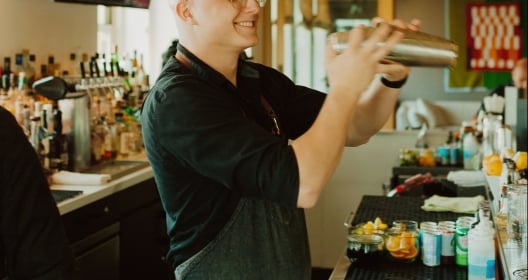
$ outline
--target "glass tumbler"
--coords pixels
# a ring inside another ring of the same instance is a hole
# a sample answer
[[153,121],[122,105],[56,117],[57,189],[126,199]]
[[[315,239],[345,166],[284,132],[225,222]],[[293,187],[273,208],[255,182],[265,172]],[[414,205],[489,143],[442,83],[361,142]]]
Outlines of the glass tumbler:
[[385,244],[386,252],[391,260],[402,262],[413,262],[419,254],[420,248],[418,224],[416,221],[406,220],[398,220],[393,222],[391,229],[387,231],[386,235]]
[[507,215],[507,233],[509,238],[513,240],[523,242],[521,243],[526,244],[527,240],[527,220],[528,184],[509,184],[508,187],[507,202],[508,206]]

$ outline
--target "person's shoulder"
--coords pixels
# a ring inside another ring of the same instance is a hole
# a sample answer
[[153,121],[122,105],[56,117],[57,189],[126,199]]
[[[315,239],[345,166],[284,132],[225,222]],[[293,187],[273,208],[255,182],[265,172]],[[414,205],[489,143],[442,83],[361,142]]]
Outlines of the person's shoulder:
[[0,106],[0,125],[4,127],[11,126],[17,123],[15,118],[14,117],[11,112],[10,112],[6,109],[4,107]]
[[511,83],[506,83],[508,84],[502,84],[496,87],[490,91],[489,95],[492,96],[492,95],[503,96],[504,98],[505,92],[504,94],[506,86],[511,86]]

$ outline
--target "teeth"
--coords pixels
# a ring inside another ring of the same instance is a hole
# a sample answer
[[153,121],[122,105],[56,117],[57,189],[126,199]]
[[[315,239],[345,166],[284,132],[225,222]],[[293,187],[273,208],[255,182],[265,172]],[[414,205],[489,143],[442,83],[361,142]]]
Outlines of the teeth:
[[253,22],[249,21],[247,22],[242,22],[236,23],[239,25],[246,27],[253,27]]

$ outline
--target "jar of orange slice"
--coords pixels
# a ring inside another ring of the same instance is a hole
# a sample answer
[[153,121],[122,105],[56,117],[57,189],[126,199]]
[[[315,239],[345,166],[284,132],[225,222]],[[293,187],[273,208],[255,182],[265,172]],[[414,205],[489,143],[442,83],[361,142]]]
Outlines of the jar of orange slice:
[[419,252],[419,241],[418,239],[419,233],[416,221],[404,220],[400,220],[393,222],[393,226],[387,231],[385,239],[385,246],[387,254],[391,260],[403,262],[413,262],[416,258]]
[[522,170],[527,169],[528,166],[527,161],[527,152],[525,151],[517,151],[514,155],[512,159],[515,162],[517,170]]
[[501,155],[500,155],[496,153],[492,153],[484,157],[482,163],[483,169],[486,175],[491,176],[500,176],[502,171],[503,164]]

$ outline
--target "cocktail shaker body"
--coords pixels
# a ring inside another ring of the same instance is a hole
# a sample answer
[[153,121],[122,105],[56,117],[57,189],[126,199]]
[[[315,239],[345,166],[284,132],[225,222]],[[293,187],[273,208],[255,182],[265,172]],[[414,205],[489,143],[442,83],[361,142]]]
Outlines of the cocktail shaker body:
[[[402,29],[391,25],[393,31],[397,30],[403,32],[404,36],[400,41],[385,58],[384,61],[388,62],[393,61],[408,66],[437,67],[452,67],[456,65],[458,56],[458,46],[454,41],[422,32]],[[330,34],[329,39],[335,52],[340,53],[345,49],[348,43],[349,31],[343,31]],[[367,39],[375,31],[376,27],[367,27]],[[384,45],[383,41],[380,45]]]

